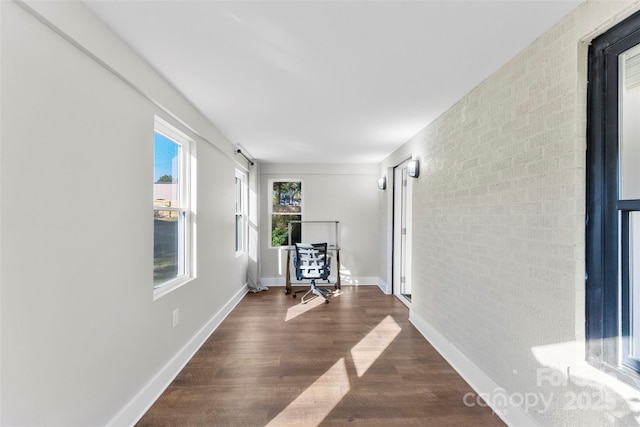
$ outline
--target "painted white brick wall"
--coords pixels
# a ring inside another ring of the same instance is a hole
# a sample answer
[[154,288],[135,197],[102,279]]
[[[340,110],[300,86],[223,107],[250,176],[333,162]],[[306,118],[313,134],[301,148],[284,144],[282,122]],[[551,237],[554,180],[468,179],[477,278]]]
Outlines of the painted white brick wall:
[[[638,2],[586,2],[482,83],[383,162],[381,175],[410,155],[421,160],[421,176],[415,181],[413,204],[413,311],[437,330],[510,396],[516,398],[531,393],[550,400],[550,407],[527,408],[528,415],[542,425],[595,425],[633,423],[634,401],[640,394],[622,385],[603,385],[584,363],[584,269],[585,155],[587,42],[639,8]],[[560,373],[580,372],[591,384],[557,386],[539,378],[551,368]],[[387,212],[381,219],[390,246],[390,190],[381,195],[380,207]],[[584,411],[571,408],[571,397],[584,396],[586,392],[593,404]],[[607,410],[597,406],[594,393],[609,399],[615,399],[615,409]],[[381,258],[381,277],[388,277],[390,266]],[[560,357],[565,358],[554,365],[547,360]],[[381,257],[388,256],[389,250],[381,252]]]

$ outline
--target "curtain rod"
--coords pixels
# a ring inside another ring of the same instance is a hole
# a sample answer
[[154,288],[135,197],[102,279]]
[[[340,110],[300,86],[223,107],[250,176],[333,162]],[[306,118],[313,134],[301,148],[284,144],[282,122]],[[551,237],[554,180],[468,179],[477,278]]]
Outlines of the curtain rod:
[[252,160],[244,154],[241,150],[242,149],[236,149],[236,153],[239,154],[247,160],[252,167],[254,165],[254,161]]

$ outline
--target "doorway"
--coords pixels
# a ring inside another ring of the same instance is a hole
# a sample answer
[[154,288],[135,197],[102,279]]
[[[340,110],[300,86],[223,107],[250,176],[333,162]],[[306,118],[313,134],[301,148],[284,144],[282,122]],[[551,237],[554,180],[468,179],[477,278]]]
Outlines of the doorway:
[[409,177],[408,172],[408,164],[410,159],[407,160],[395,167],[393,177],[393,271],[392,284],[393,294],[410,307],[412,294],[411,289],[411,269],[412,235],[411,231],[412,225],[412,181]]

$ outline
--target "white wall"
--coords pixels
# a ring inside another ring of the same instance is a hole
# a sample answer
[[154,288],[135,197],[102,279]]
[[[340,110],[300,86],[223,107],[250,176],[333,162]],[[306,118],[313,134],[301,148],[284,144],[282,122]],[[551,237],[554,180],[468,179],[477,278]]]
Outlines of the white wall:
[[[28,2],[58,29],[51,29],[15,3],[2,1],[0,5],[1,27],[1,163],[0,248],[1,404],[0,425],[103,425],[111,422],[132,424],[195,348],[245,291],[247,256],[234,256],[234,174],[233,147],[190,104],[118,40],[78,2]],[[153,129],[155,113],[197,140],[197,279],[154,301],[152,287],[153,244],[152,185],[153,167]],[[79,43],[131,82],[126,83],[73,44]],[[180,309],[180,326],[172,329],[172,311]],[[65,40],[57,31],[64,31],[72,40]],[[55,183],[53,193],[43,183]]]
[[340,165],[306,164],[302,165],[280,164],[263,164],[260,171],[261,181],[261,230],[260,243],[261,280],[264,285],[284,284],[286,252],[282,252],[282,257],[279,262],[279,249],[270,248],[270,234],[269,205],[271,198],[269,187],[269,179],[299,179],[303,181],[303,220],[314,221],[339,221],[341,254],[342,284],[357,284],[378,285],[378,253],[380,245],[378,219],[378,199],[380,190],[377,189],[378,170],[375,165]]
[[[637,424],[639,392],[588,366],[584,361],[585,330],[584,252],[587,49],[589,40],[638,9],[638,2],[586,2],[457,103],[380,165],[379,174],[411,154],[421,159],[421,177],[414,182],[413,215],[413,287],[411,319],[479,392],[513,425],[592,425]],[[387,236],[391,217],[388,200],[380,203]],[[526,397],[532,405],[519,404]]]

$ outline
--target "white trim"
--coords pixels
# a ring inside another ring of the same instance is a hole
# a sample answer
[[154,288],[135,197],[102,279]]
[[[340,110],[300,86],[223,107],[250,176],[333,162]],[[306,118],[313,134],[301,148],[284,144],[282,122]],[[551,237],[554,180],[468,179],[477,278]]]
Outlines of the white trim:
[[194,141],[193,138],[191,138],[186,134],[178,129],[167,121],[163,119],[157,115],[155,115],[154,120],[154,128],[156,132],[162,135],[166,138],[179,144],[185,143],[190,143]]
[[351,277],[347,278],[343,277],[341,279],[341,286],[378,286],[378,277]]
[[377,285],[383,293],[388,294],[386,295],[391,295],[391,288],[385,281],[380,278],[378,278],[377,281]]
[[237,168],[235,170],[235,178],[240,181],[240,210],[238,210],[238,195],[237,180],[234,185],[236,203],[235,204],[234,231],[236,241],[237,243],[237,218],[240,217],[242,222],[242,236],[241,249],[235,251],[236,257],[238,257],[248,253],[248,236],[249,232],[248,211],[248,174]]
[[170,208],[155,206],[156,201],[154,192],[154,212],[168,210],[184,214],[184,227],[179,227],[178,238],[181,243],[178,249],[178,265],[184,265],[184,272],[178,271],[178,276],[162,283],[153,286],[153,299],[156,300],[196,278],[195,237],[196,228],[195,223],[195,204],[196,184],[197,177],[195,170],[196,159],[195,154],[196,144],[194,140],[159,116],[154,114],[154,142],[156,133],[179,146],[177,163],[178,167],[178,207]]
[[262,285],[269,286],[285,286],[285,281],[284,277],[275,277],[271,278],[260,277],[258,282]]
[[[351,277],[347,279],[343,278],[341,280],[341,286],[379,286],[379,278],[375,277]],[[260,277],[260,284],[268,286],[286,286],[285,276],[279,277]],[[336,282],[336,276],[329,276],[330,283],[326,283],[326,281],[320,280],[317,284],[322,287],[328,285],[334,286]],[[292,278],[292,286],[304,286],[309,284],[309,282],[297,282],[293,276]]]
[[181,276],[162,283],[164,284],[153,288],[153,299],[154,301],[162,297],[196,279],[193,277]]
[[411,300],[402,294],[398,293],[400,294],[394,294],[395,297],[401,302],[409,309],[411,309]]
[[[476,365],[469,359],[451,342],[424,319],[414,312],[414,310],[410,310],[409,320],[416,328],[438,352],[471,387],[479,395],[489,395],[503,389]],[[513,426],[538,426],[539,424],[526,412],[519,406],[511,405],[507,407],[492,408],[497,415],[508,425]],[[463,395],[459,398],[463,399]]]
[[131,426],[138,422],[147,411],[166,389],[198,350],[248,292],[248,287],[245,283],[239,290],[193,337],[119,412],[106,426]]

